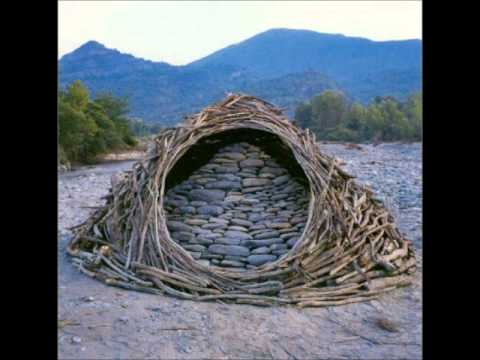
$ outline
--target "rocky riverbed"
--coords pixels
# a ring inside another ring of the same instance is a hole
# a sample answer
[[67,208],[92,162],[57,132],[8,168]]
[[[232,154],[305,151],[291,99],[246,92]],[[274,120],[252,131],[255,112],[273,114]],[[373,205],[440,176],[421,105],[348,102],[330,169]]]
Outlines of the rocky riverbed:
[[[249,305],[227,305],[220,303],[200,303],[128,291],[104,285],[81,274],[72,266],[65,252],[65,247],[71,235],[68,228],[84,220],[95,206],[103,204],[102,196],[107,194],[112,174],[129,169],[134,162],[104,164],[59,175],[59,211],[58,240],[59,286],[58,311],[59,321],[58,346],[60,359],[151,359],[155,358],[184,359],[213,358],[217,359],[260,358],[290,359],[311,358],[364,359],[380,358],[399,359],[420,359],[422,342],[422,231],[422,183],[421,144],[398,144],[362,145],[360,149],[348,147],[342,144],[321,144],[322,150],[344,161],[343,167],[360,181],[370,185],[383,199],[394,215],[400,228],[415,245],[418,261],[418,271],[413,285],[384,295],[377,300],[331,308],[299,309],[288,307],[261,308]],[[257,168],[254,175],[260,175]]]

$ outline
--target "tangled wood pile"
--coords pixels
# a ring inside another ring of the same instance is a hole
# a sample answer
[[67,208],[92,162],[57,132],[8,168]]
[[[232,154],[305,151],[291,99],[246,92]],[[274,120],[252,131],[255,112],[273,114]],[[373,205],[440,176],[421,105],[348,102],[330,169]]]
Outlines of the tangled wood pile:
[[[112,186],[105,206],[98,209],[83,223],[74,228],[74,236],[67,250],[80,271],[109,285],[156,294],[165,294],[184,299],[203,301],[213,300],[260,305],[291,304],[303,307],[337,305],[367,300],[387,291],[410,284],[417,265],[411,244],[398,230],[390,214],[373,196],[371,190],[353,181],[352,177],[341,169],[335,159],[323,154],[312,132],[295,127],[275,106],[252,96],[235,94],[187,119],[177,127],[164,130],[155,138],[155,146],[144,160],[137,162],[130,172]],[[310,190],[308,217],[301,237],[289,251],[276,260],[254,268],[242,269],[204,265],[172,239],[167,227],[166,212],[163,205],[166,192],[176,182],[185,177],[197,161],[189,150],[214,147],[217,140],[230,131],[257,132],[268,134],[278,140],[274,145],[283,158],[302,171]]]

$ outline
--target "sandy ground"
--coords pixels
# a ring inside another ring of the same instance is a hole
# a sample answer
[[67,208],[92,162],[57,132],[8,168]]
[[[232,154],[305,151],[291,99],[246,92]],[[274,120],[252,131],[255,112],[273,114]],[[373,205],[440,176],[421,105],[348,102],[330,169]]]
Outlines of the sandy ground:
[[[64,249],[71,235],[67,228],[80,222],[92,211],[89,207],[103,204],[101,197],[107,193],[111,174],[130,168],[132,162],[105,164],[59,175],[58,282],[59,286],[58,313],[59,322],[58,337],[59,359],[291,359],[422,359],[422,335],[421,154],[421,144],[393,144],[376,146],[363,146],[363,150],[349,149],[339,143],[321,146],[327,152],[345,160],[345,170],[358,176],[358,180],[369,183],[390,201],[400,228],[414,242],[418,256],[418,271],[413,285],[384,295],[377,300],[337,307],[301,309],[290,307],[276,307],[266,308],[253,306],[195,302],[128,291],[108,286],[85,276],[74,269]],[[379,326],[378,319],[388,319],[396,328],[395,333]]]

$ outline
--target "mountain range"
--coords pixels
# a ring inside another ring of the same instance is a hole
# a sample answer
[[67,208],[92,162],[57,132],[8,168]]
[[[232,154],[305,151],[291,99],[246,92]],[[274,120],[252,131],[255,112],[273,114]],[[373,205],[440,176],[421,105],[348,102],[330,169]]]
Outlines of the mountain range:
[[390,95],[402,99],[411,93],[421,89],[422,40],[385,41],[381,42],[335,34],[328,34],[305,30],[272,29],[241,42],[224,48],[196,61],[180,66],[146,60],[108,48],[95,41],[89,41],[72,52],[63,56],[59,61],[59,86],[64,87],[75,80],[81,80],[94,95],[100,91],[109,91],[118,96],[126,96],[130,99],[131,115],[142,118],[147,122],[173,125],[185,116],[221,99],[229,92],[242,92],[261,97],[285,109],[290,117],[298,104],[328,89],[343,91],[350,100],[366,103],[374,97]]

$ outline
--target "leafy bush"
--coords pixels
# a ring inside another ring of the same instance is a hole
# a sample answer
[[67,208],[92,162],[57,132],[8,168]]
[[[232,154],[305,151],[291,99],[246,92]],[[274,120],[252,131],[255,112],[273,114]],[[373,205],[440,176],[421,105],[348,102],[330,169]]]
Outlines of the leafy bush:
[[400,140],[417,141],[421,140],[422,122],[422,93],[412,94],[405,102],[398,102],[394,97],[377,97],[366,107],[357,103],[349,104],[346,98],[342,93],[333,91],[326,91],[321,94],[312,98],[310,102],[300,104],[295,111],[295,119],[300,126],[311,129],[320,139],[338,141],[358,142],[371,141],[396,141]]
[[59,93],[59,142],[61,159],[72,162],[85,163],[91,162],[100,154],[120,149],[128,148],[136,145],[136,141],[127,121],[128,105],[126,99],[118,98],[106,93],[99,94],[93,101],[90,100],[88,91],[80,81],[74,81],[66,90]]

